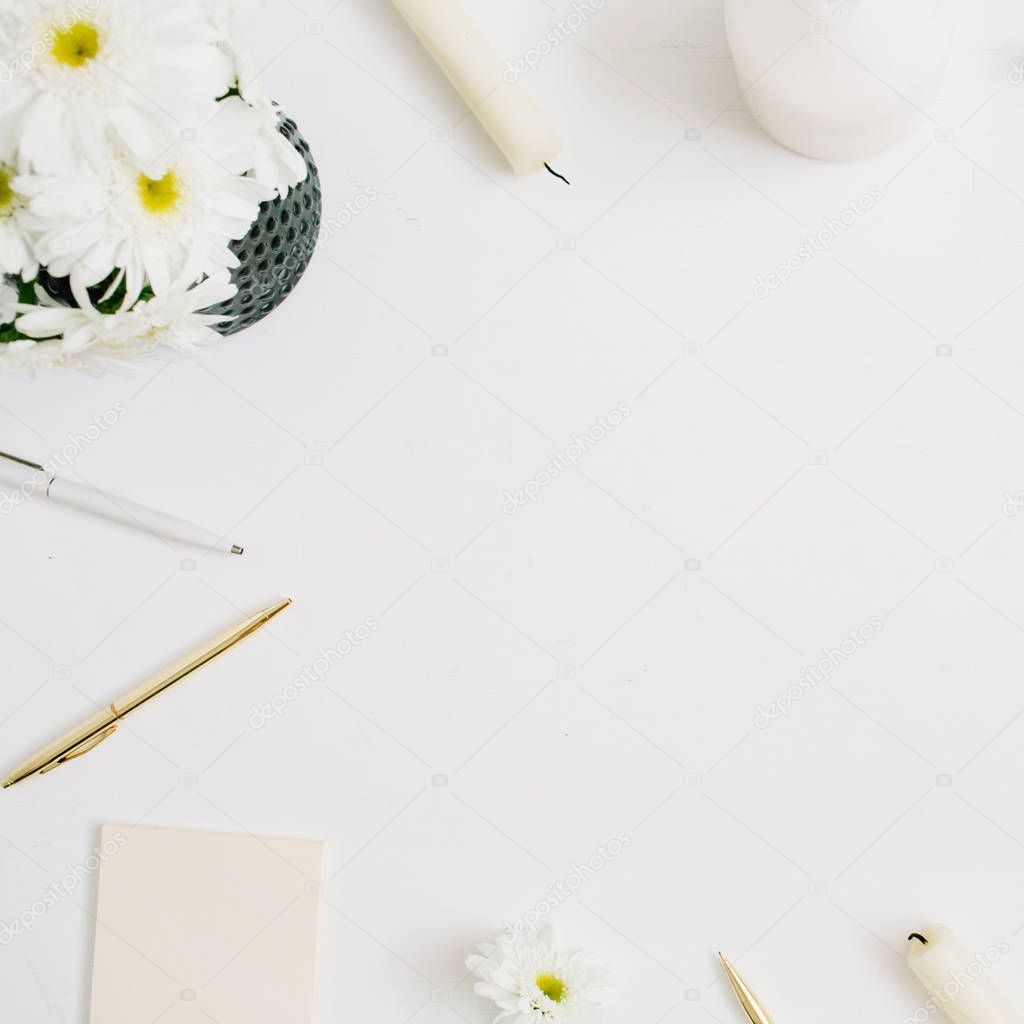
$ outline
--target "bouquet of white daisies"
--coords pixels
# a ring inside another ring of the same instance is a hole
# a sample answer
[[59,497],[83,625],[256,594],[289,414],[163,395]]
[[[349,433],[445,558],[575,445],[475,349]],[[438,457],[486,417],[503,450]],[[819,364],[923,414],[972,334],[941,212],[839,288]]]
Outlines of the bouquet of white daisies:
[[[66,364],[99,370],[161,344],[191,350],[209,337],[223,317],[202,312],[234,295],[229,272],[238,265],[229,243],[247,235],[263,201],[284,195],[307,175],[304,158],[278,130],[278,111],[265,94],[242,40],[243,23],[260,0],[0,0],[0,370]],[[54,300],[54,278],[73,296],[74,305]]]

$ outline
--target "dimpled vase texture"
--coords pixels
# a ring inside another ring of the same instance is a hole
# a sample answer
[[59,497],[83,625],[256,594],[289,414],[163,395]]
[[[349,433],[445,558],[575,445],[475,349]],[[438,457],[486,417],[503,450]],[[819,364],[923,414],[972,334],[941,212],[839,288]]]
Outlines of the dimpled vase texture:
[[292,119],[282,118],[280,130],[303,156],[308,170],[306,179],[291,189],[287,196],[262,203],[258,217],[245,237],[232,243],[231,247],[241,265],[232,272],[232,281],[239,290],[232,299],[211,308],[209,312],[234,317],[216,328],[222,335],[234,334],[258,322],[279,306],[293,290],[308,266],[317,242],[321,222],[322,198],[319,174],[308,144]]

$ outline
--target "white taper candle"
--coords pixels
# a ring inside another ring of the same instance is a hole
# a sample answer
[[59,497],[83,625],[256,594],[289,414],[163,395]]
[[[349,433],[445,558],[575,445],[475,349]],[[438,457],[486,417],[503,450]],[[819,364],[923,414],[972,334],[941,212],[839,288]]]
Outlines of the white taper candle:
[[942,925],[934,925],[910,936],[906,961],[929,993],[935,1009],[940,1009],[956,1024],[1022,1024],[1022,1018],[996,985],[987,970],[1008,948],[1005,942],[997,943],[980,953],[973,954],[959,942],[951,930]]
[[457,0],[392,0],[396,7],[518,174],[533,174],[555,159],[561,148],[561,142],[545,118],[524,90],[509,76],[498,54]]

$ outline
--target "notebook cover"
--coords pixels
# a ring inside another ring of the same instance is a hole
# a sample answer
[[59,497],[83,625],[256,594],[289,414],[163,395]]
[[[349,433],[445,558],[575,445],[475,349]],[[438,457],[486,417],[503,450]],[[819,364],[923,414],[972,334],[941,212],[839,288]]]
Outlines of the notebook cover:
[[108,825],[101,830],[104,849],[113,850],[100,867],[90,1024],[140,1024],[158,1020],[165,1024],[313,1024],[319,914],[323,881],[324,844],[316,841],[157,828]]

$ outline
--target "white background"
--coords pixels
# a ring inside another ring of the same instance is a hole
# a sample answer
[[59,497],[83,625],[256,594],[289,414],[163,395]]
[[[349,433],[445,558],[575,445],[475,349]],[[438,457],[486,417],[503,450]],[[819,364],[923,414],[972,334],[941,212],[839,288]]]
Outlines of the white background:
[[[0,923],[17,918],[94,845],[103,821],[318,837],[329,841],[320,1020],[486,1024],[490,1011],[466,979],[462,958],[622,830],[631,844],[557,914],[566,934],[624,955],[631,977],[608,1023],[740,1021],[712,954],[729,951],[784,1024],[818,1019],[899,1024],[922,1000],[901,961],[905,932],[938,918],[978,949],[1002,938],[1011,948],[993,972],[1024,1006],[1024,804],[1021,800],[1024,516],[1004,513],[1005,494],[1024,490],[1024,90],[1011,71],[1024,54],[1019,0],[964,3],[945,94],[933,119],[899,149],[860,164],[825,165],[783,151],[760,132],[742,105],[715,0],[612,0],[523,80],[564,136],[569,189],[546,175],[515,179],[384,0],[274,2],[257,31],[269,89],[299,121],[320,160],[328,219],[373,189],[380,197],[324,244],[297,293],[267,322],[192,359],[157,358],[134,380],[59,373],[0,381],[0,448],[43,458],[120,402],[125,415],[76,459],[71,475],[224,531],[248,549],[244,559],[199,554],[35,501],[0,521],[0,745],[6,765],[219,628],[285,593],[296,603],[268,629],[136,717],[122,734],[77,763],[1,795]],[[44,1024],[86,1020],[95,892],[91,879],[0,950],[2,1018]],[[570,8],[566,0],[467,1],[507,57],[527,53]],[[806,236],[876,186],[884,198],[768,299],[753,296],[755,280],[788,260]],[[369,616],[380,625],[371,638],[261,730],[250,715]],[[629,418],[513,516],[503,500],[621,402]],[[873,615],[883,628],[767,729],[754,715]],[[168,1006],[165,1021],[202,1021],[200,1003]]]

